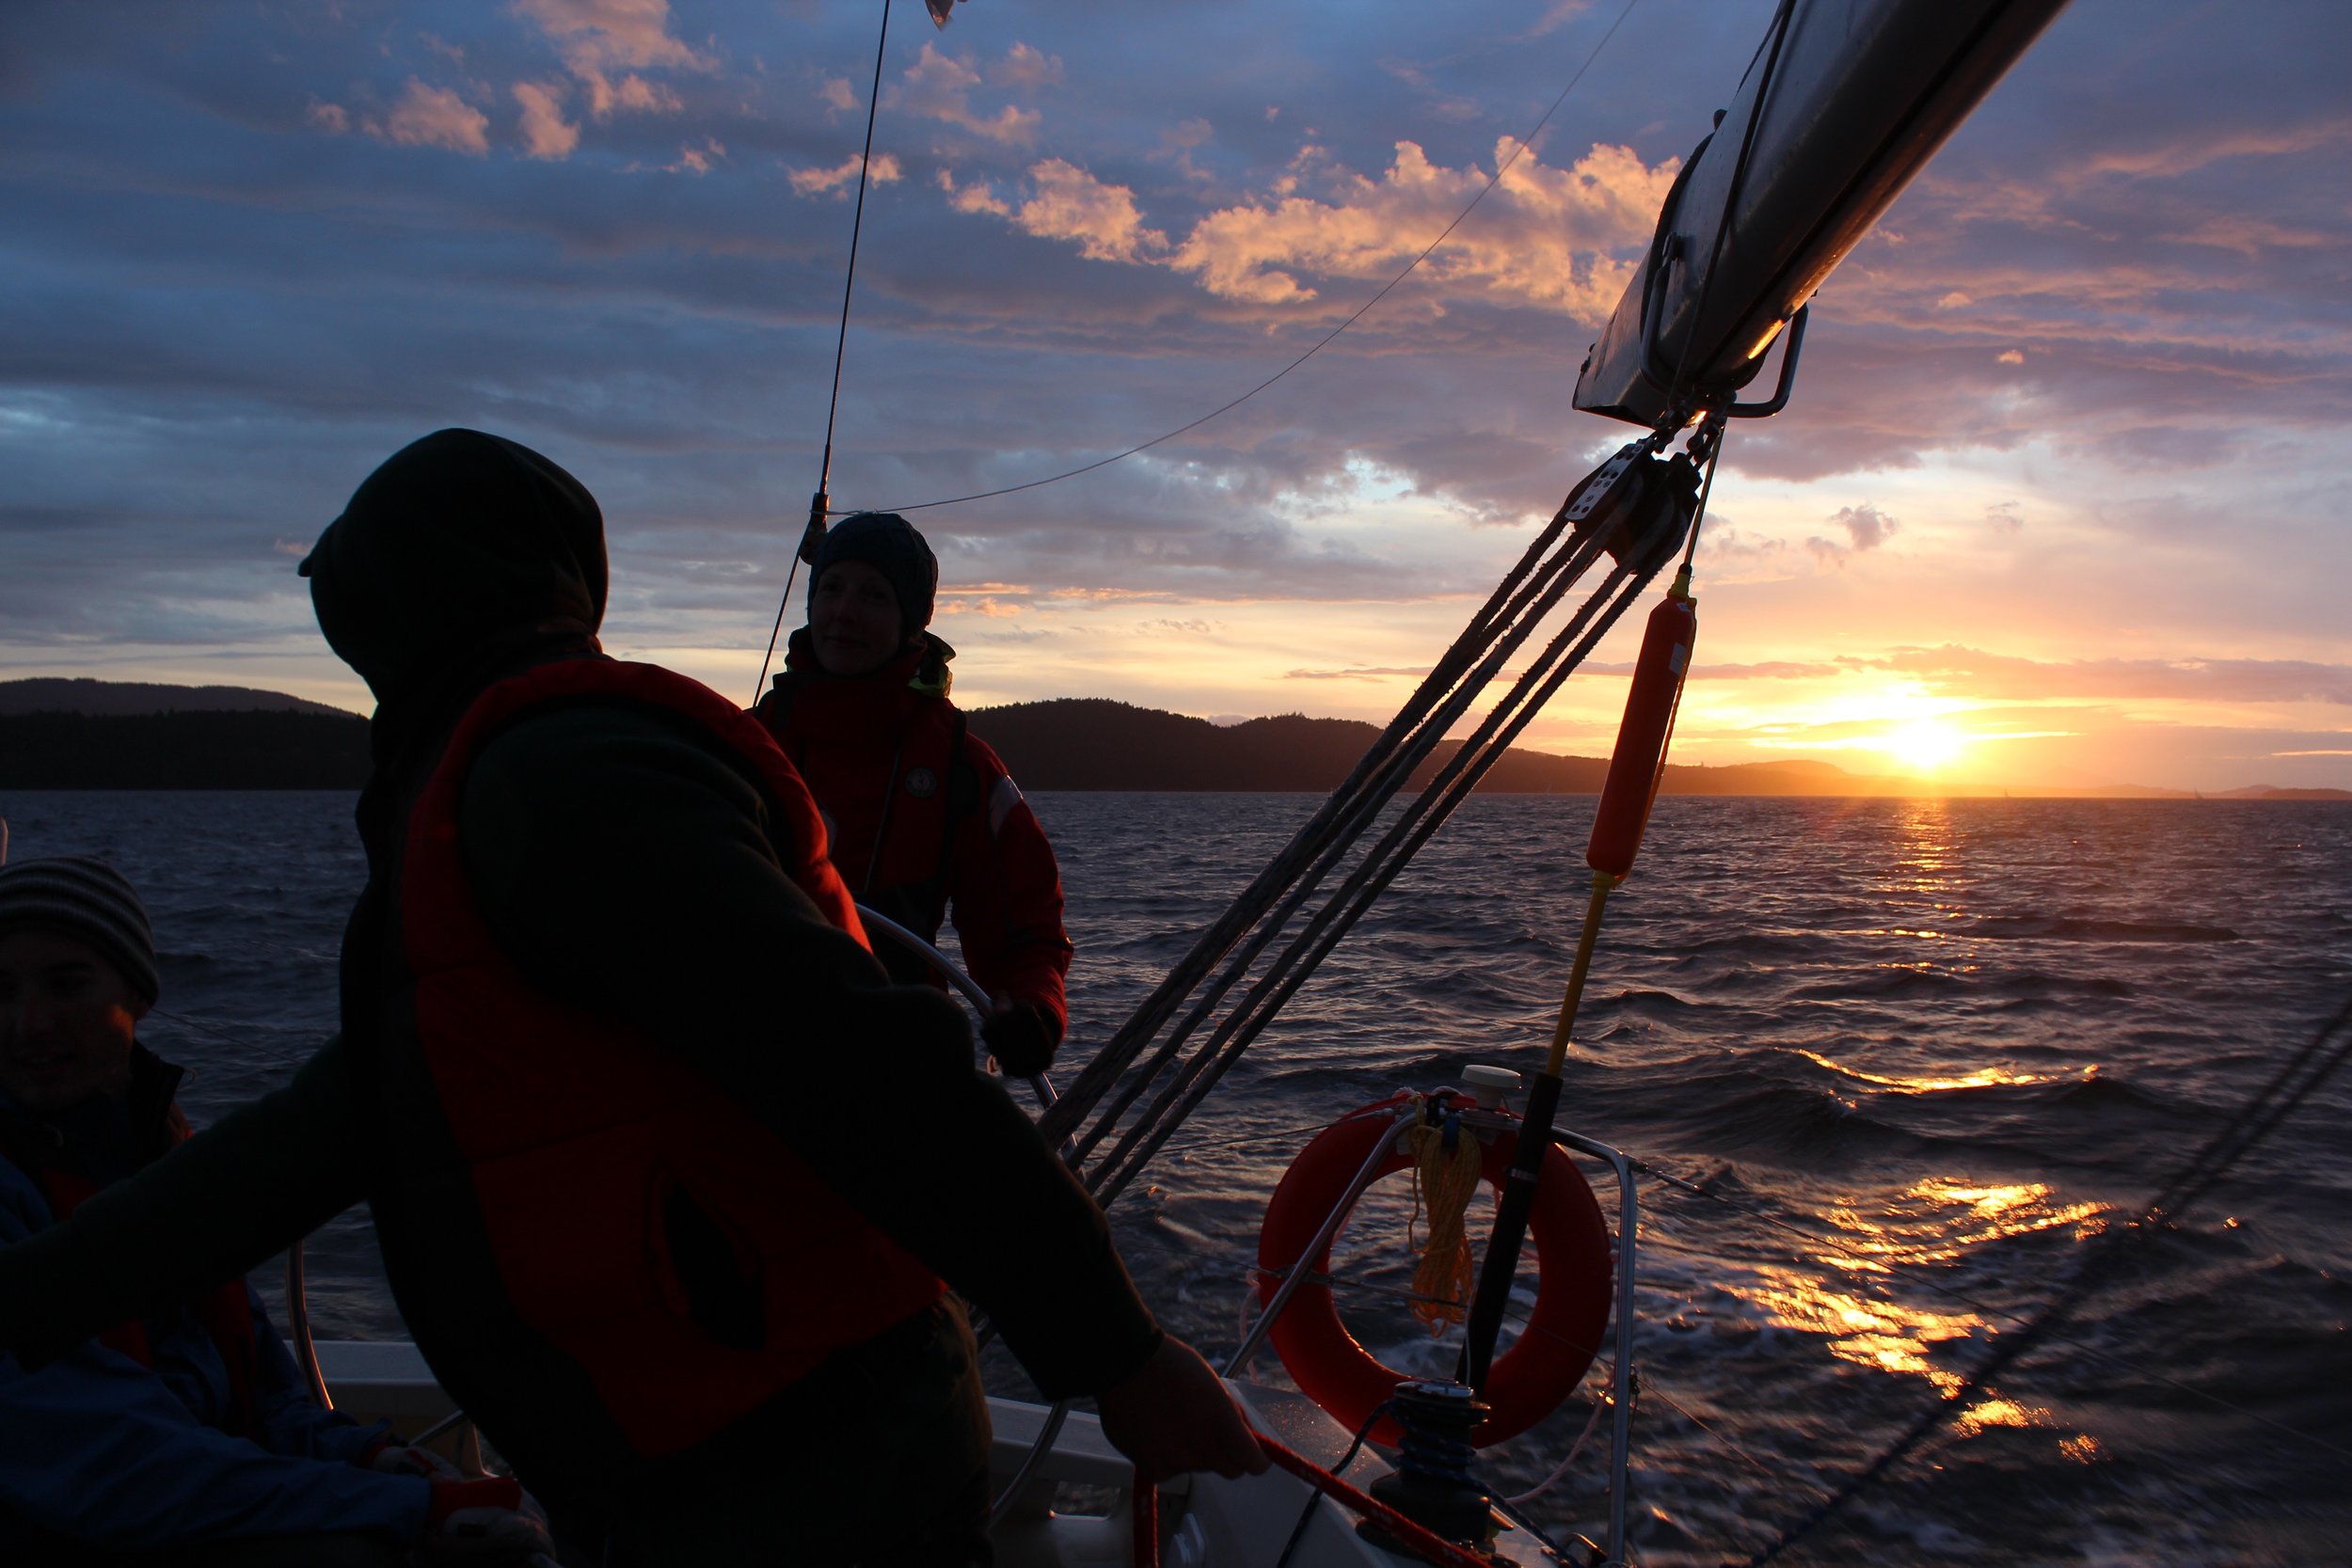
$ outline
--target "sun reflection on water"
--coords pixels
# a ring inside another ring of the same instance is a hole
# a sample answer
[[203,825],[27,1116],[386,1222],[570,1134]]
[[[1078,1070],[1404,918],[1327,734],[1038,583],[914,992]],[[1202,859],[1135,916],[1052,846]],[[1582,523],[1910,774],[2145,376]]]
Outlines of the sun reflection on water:
[[1908,1093],[1921,1093],[2000,1085],[2026,1085],[2045,1081],[2047,1075],[2020,1072],[1997,1067],[1987,1067],[1950,1076],[1902,1077],[1875,1074],[1845,1065],[1819,1052],[1796,1047],[1794,1053],[1827,1069],[1854,1080]]
[[1763,1275],[1754,1299],[1770,1313],[1773,1325],[1827,1337],[1830,1353],[1848,1362],[1880,1370],[1923,1377],[1945,1393],[1960,1386],[1961,1375],[1934,1364],[1928,1356],[1931,1345],[1971,1336],[1983,1323],[1974,1312],[1941,1312],[1861,1297],[1834,1290],[1818,1278],[1789,1270],[1768,1270]]

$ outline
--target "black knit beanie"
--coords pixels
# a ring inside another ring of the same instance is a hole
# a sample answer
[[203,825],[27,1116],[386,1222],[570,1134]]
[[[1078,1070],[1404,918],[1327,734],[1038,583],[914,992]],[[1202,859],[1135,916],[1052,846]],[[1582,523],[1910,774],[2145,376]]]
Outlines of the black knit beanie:
[[87,943],[112,963],[142,1002],[151,1006],[159,996],[160,985],[151,924],[141,900],[125,877],[104,863],[88,857],[62,857],[22,862],[0,867],[0,931],[27,928],[70,937]]
[[910,637],[926,626],[932,617],[938,573],[936,559],[921,534],[900,515],[893,513],[856,513],[833,527],[821,544],[808,580],[811,594],[829,567],[849,560],[874,567],[892,585],[904,620],[904,633]]

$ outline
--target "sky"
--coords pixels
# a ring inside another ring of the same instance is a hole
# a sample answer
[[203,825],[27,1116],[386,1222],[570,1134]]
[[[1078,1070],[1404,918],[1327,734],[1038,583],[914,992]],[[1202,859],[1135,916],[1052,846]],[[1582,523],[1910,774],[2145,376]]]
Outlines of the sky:
[[[469,424],[525,441],[580,475],[606,510],[614,566],[606,644],[750,698],[819,462],[881,6],[779,0],[10,1],[0,26],[0,673],[263,686],[366,710],[368,694],[319,641],[294,563],[375,462],[433,428]],[[1057,0],[968,0],[945,30],[905,0],[891,18],[833,449],[835,507],[903,508],[1060,473],[1187,424],[1277,372],[1379,291],[1519,150],[1508,175],[1425,264],[1315,358],[1242,405],[1140,455],[1018,496],[911,512],[937,549],[962,704],[1092,695],[1215,718],[1295,712],[1385,721],[1576,482],[1629,431],[1571,408],[1576,370],[1649,238],[1660,198],[1764,36],[1771,0],[1088,6]],[[1796,758],[1977,787],[2352,785],[2352,616],[2344,612],[2352,389],[2352,9],[2331,1],[2075,0],[1820,291],[1790,411],[1731,430],[1697,554],[1700,635],[1675,757],[1716,764]],[[1523,744],[1605,754],[1622,705],[1638,614],[1555,700]],[[1520,142],[1589,56],[1594,64],[1532,145]]]

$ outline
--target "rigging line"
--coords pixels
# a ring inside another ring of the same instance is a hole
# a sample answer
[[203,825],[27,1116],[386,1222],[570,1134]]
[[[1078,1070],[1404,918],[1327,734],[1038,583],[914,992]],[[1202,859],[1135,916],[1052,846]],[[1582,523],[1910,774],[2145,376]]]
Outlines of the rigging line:
[[872,86],[869,91],[869,113],[861,157],[860,176],[853,211],[851,244],[847,266],[824,447],[820,468],[819,492],[827,489],[838,398],[859,241],[862,231],[862,212],[870,165],[871,148],[878,111],[880,84],[883,68],[889,13],[889,0],[883,0],[882,23],[878,40]]
[[[1084,1091],[1089,1115],[1122,1074],[1125,1082],[1078,1146],[1081,1157],[1093,1149],[1165,1069],[1184,1042],[1372,825],[1410,775],[1601,551],[1598,536],[1572,539],[1560,554],[1544,559],[1563,531],[1580,484],[1375,744],[1305,828],[1224,915],[1088,1069],[1106,1074],[1091,1085],[1085,1077],[1063,1103]],[[1129,1069],[1213,967],[1231,958],[1236,945],[1245,948],[1144,1067]],[[1515,693],[1464,747],[1406,816],[1416,816],[1519,697]],[[1538,663],[1549,663],[1574,630],[1572,624]],[[1165,1093],[1143,1118],[1154,1120],[1168,1102]],[[1519,693],[1541,673],[1537,671],[1520,676]],[[1394,829],[1375,856],[1394,845]],[[1442,690],[1450,693],[1434,709],[1429,705]]]
[[[1214,986],[1095,1123],[1088,1147],[1100,1142],[1138,1097],[1153,1085],[1193,1031],[1202,1023],[1347,854],[1437,742],[1601,552],[1598,534],[1572,545],[1565,562],[1546,568],[1556,578],[1487,657],[1475,687],[1469,683],[1427,721],[1412,746],[1391,763],[1387,790],[1363,804],[1347,838],[1327,848],[1306,879],[1259,928]],[[1264,1006],[1264,999],[1344,901],[1351,897],[1461,770],[1597,609],[1624,578],[1621,567],[1592,594],[1526,674],[1423,789],[1265,971],[1136,1122],[1088,1176],[1089,1189],[1099,1191],[1108,1173],[1165,1117],[1240,1025]]]
[[[882,0],[882,10],[853,214],[851,242],[847,264],[819,478],[810,524],[818,525],[827,512],[830,467],[856,262],[879,102],[880,84],[884,65],[890,0]],[[801,558],[800,548],[796,546],[753,698],[755,706],[764,689]],[[807,545],[807,533],[804,529],[801,548]]]
[[[1226,1071],[1425,844],[1439,830],[1471,790],[1654,578],[1657,567],[1633,575],[1622,594],[1602,611],[1596,626],[1570,650],[1510,721],[1484,742],[1488,749],[1466,765],[1471,747],[1467,745],[1423,793],[1444,792],[1438,805],[1391,854],[1389,849],[1401,829],[1395,829],[1371,854],[1390,856],[1318,940],[1313,938],[1312,925],[1331,917],[1328,906],[1295,942],[1284,957],[1309,947],[1299,967],[1275,987],[1264,1006],[1238,1024],[1243,1009],[1228,1017],[1200,1053],[1204,1057],[1230,1030],[1231,1037],[1172,1113],[1177,1123],[1191,1115]],[[1155,1132],[1123,1168],[1095,1190],[1098,1201],[1106,1208],[1173,1132],[1173,1127]],[[1361,863],[1333,900],[1344,898],[1365,872]],[[1545,656],[1551,658],[1589,609],[1556,640]],[[1245,1009],[1272,978],[1270,973],[1243,1003]],[[1626,574],[1621,566],[1609,583],[1612,590]],[[1522,701],[1517,688],[1505,703]],[[1099,1167],[1089,1178],[1090,1187],[1104,1167]]]
[[1688,1406],[1660,1387],[1654,1371],[1645,1381],[1641,1392],[1643,1401],[1656,1400],[1678,1414],[1706,1435],[1708,1439],[1767,1476],[1782,1480],[1782,1474],[1765,1462],[1756,1458],[1713,1425],[1699,1417]]
[[[1566,549],[1534,571],[1494,626],[1490,649],[1447,698],[1427,715],[1380,768],[1318,850],[1312,864],[1293,879],[1279,908],[1262,915],[1246,942],[1229,945],[1219,959],[1227,967],[1152,1054],[1150,1062],[1124,1085],[1078,1146],[1081,1155],[1090,1152],[1161,1074],[1186,1040],[1206,1020],[1386,810],[1391,800],[1561,599],[1602,553],[1599,534],[1572,541]],[[1176,1085],[1145,1114],[1147,1122],[1160,1113],[1196,1068],[1186,1068]],[[1546,536],[1556,537],[1565,507]],[[1415,817],[1423,808],[1418,801],[1406,815]]]
[[[2007,1337],[1958,1388],[1921,1413],[1888,1448],[1740,1567],[1764,1568],[1919,1447],[1961,1404],[2052,1335],[2073,1310],[2099,1288],[2105,1268],[2122,1254],[2125,1243],[2155,1223],[2174,1224],[2189,1203],[2272,1131],[2295,1106],[2328,1079],[2352,1053],[2352,999],[2347,1001],[2289,1064],[2288,1074],[2318,1056],[2318,1063],[2280,1107],[2265,1106],[2286,1074],[2273,1077],[2218,1136],[2192,1157],[2182,1174],[2165,1186],[2158,1198],[2180,1191],[2205,1167],[2201,1180],[2169,1210],[2153,1201],[2133,1225],[2106,1233],[2066,1288],[2017,1333]],[[2261,1130],[2231,1148],[2224,1148],[2241,1125],[2262,1119]]]
[[1393,277],[1313,345],[1271,375],[1228,402],[1187,423],[1116,453],[1052,476],[995,489],[924,502],[896,505],[886,510],[903,513],[997,498],[1048,485],[1099,469],[1166,443],[1216,419],[1264,391],[1312,358],[1390,294],[1452,235],[1526,152],[1641,0],[1628,0],[1621,11],[1533,129],[1517,145],[1487,182],[1437,236]]
[[[1482,652],[1525,604],[1518,586],[1539,569],[1566,524],[1566,501],[1541,531],[1339,785],[1227,908],[1104,1044],[1041,1123],[1041,1132],[1053,1141],[1075,1129],[1095,1108],[1217,963],[1257,925],[1331,842],[1359,838],[1364,828],[1351,825],[1363,798],[1385,795],[1380,784],[1398,749],[1408,745],[1443,697],[1470,675]],[[1165,1063],[1156,1059],[1150,1074]]]
[[[1707,517],[1712,484],[1719,468],[1725,420],[1718,412],[1707,420],[1691,445],[1697,445],[1700,439],[1707,440],[1705,477],[1691,525],[1680,566],[1686,577],[1692,569],[1701,529]],[[1661,766],[1662,778],[1663,757],[1662,752]]]

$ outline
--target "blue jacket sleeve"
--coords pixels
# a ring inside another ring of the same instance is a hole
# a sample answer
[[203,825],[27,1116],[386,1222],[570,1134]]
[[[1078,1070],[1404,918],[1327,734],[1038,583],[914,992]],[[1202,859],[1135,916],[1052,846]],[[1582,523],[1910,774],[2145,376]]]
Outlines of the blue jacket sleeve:
[[[410,1541],[424,1529],[430,1489],[421,1478],[385,1475],[342,1463],[272,1453],[255,1442],[207,1427],[148,1368],[92,1341],[35,1371],[27,1372],[13,1355],[0,1355],[0,1552],[26,1525],[90,1545],[125,1550],[252,1536],[357,1529]],[[46,1206],[19,1171],[0,1161],[0,1244],[14,1243],[49,1222]]]

